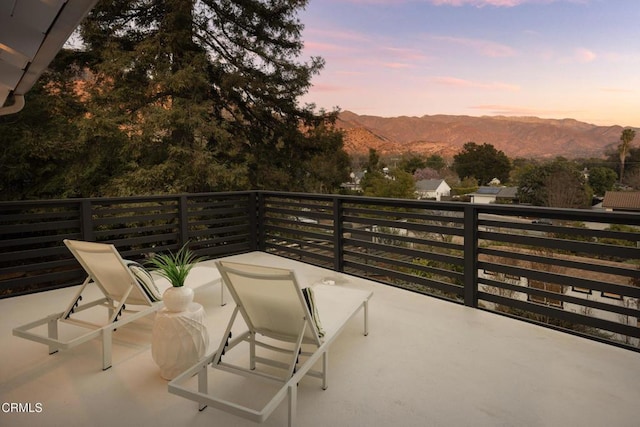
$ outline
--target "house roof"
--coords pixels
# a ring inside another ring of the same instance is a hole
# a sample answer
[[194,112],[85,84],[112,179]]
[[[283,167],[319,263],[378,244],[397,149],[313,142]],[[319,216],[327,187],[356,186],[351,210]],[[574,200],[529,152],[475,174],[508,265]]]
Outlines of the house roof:
[[423,191],[436,191],[442,183],[448,186],[443,179],[424,179],[415,182],[416,190]]
[[620,210],[640,211],[640,191],[632,192],[606,191],[602,205],[605,208]]
[[486,186],[482,186],[478,188],[474,194],[479,195],[497,195],[500,191],[501,187]]
[[517,195],[517,187],[503,187],[485,186],[481,186],[473,193],[470,194],[473,196],[494,196],[497,198],[514,199]]
[[[52,61],[72,33],[97,2],[99,0],[12,0],[0,2],[0,116],[20,111],[24,105],[24,97]],[[13,94],[13,101],[7,102],[10,98]]]
[[499,198],[506,198],[513,199],[517,197],[517,193],[518,189],[517,187],[500,187],[500,191],[497,196]]

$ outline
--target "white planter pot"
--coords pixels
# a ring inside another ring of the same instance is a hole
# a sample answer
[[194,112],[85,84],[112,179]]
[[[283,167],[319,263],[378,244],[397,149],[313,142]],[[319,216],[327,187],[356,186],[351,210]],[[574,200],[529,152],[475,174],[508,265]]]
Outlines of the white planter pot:
[[188,306],[193,300],[194,296],[194,292],[192,288],[185,286],[180,287],[171,287],[166,290],[163,294],[163,298],[164,304],[168,311],[175,312],[181,312],[186,311]]

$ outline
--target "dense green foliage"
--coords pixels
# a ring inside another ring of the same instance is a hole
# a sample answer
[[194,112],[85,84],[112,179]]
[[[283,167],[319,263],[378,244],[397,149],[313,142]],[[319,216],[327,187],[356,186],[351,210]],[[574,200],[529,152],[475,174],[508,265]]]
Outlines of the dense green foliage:
[[596,167],[589,170],[588,182],[592,189],[595,195],[603,196],[606,191],[612,190],[613,187],[618,178],[616,172],[610,168],[604,167]]
[[415,190],[415,182],[412,175],[402,170],[396,169],[388,174],[384,174],[377,172],[367,173],[361,183],[364,196],[376,197],[399,198],[411,199],[416,197]]
[[413,175],[417,170],[421,169],[426,168],[426,163],[425,159],[420,156],[412,155],[407,155],[402,157],[402,158],[398,164],[397,167],[402,170]]
[[478,181],[478,185],[487,185],[492,179],[496,178],[503,182],[508,180],[511,167],[510,161],[504,152],[497,150],[493,145],[485,143],[480,146],[474,142],[468,142],[463,147],[460,153],[455,155],[452,167],[461,179],[469,177],[475,177]]
[[426,160],[425,159],[426,167],[433,169],[437,171],[441,171],[448,166],[447,165],[445,161],[445,160],[442,156],[435,154],[431,154],[433,155],[428,156]]
[[[84,115],[85,110],[79,98],[73,92],[73,81],[79,71],[73,64],[74,59],[66,52],[62,52],[43,79],[37,82],[27,95],[25,108],[18,114],[0,116],[0,165],[0,199],[14,199],[48,197],[74,195],[73,189],[76,185],[74,173],[68,169],[80,155],[87,162],[87,156],[80,154],[82,149],[77,137],[80,130],[73,117]],[[59,173],[62,169],[69,173]]]
[[1,172],[2,199],[123,195],[249,189],[332,191],[348,176],[348,158],[343,149],[342,134],[333,127],[337,112],[315,112],[313,105],[299,105],[298,98],[307,92],[312,77],[325,65],[321,57],[300,62],[302,25],[296,15],[308,1],[219,0],[100,0],[79,31],[86,47],[84,53],[64,52],[28,97],[28,109],[19,115],[0,119],[0,134],[5,151],[1,160],[16,167]]
[[397,168],[414,175],[418,170],[429,169],[438,172],[446,167],[446,163],[442,156],[435,154],[426,157],[413,154],[409,154],[403,156],[397,164]]
[[[640,188],[640,147],[636,147],[630,146],[625,157],[624,174],[622,182],[623,185],[629,185],[635,188]],[[621,166],[619,152],[610,152],[608,156],[605,164],[615,170],[620,177]]]
[[366,196],[375,197],[400,198],[406,198],[410,199],[416,197],[415,190],[415,182],[411,174],[399,168],[392,171],[385,171],[385,169],[379,155],[375,149],[370,149],[368,159],[366,163],[366,172],[360,184],[362,189],[362,194]]
[[560,158],[553,161],[538,165],[532,164],[527,166],[519,173],[518,192],[518,197],[521,203],[528,203],[539,206],[570,208],[582,208],[590,206],[592,191],[588,184],[584,175],[576,163]]

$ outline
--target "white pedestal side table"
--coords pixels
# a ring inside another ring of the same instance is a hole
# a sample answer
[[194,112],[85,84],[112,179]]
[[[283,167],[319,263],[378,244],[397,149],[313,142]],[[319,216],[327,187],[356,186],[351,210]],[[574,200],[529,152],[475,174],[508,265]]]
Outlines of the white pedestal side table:
[[152,358],[159,367],[162,378],[170,380],[197,362],[206,352],[209,342],[209,336],[204,322],[205,318],[205,312],[201,304],[191,303],[185,312],[172,312],[163,307],[156,315],[152,332]]

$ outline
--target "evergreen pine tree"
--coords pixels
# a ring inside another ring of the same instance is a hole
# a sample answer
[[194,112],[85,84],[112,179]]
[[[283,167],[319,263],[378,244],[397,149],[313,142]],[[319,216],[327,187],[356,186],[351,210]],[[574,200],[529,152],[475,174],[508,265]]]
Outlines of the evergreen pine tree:
[[[112,194],[140,194],[156,192],[203,191],[249,188],[293,189],[306,168],[319,151],[335,151],[332,123],[336,114],[314,114],[312,105],[299,106],[297,99],[309,89],[311,77],[323,67],[323,59],[313,58],[307,63],[297,61],[304,43],[300,40],[302,25],[297,18],[297,11],[306,5],[307,1],[221,0],[108,0],[99,2],[82,27],[81,35],[93,57],[89,109],[84,136],[87,143],[96,143],[119,133],[126,136],[128,142],[120,156],[126,160],[124,172],[112,178],[108,192]],[[312,137],[313,129],[324,129],[327,138]],[[104,133],[91,131],[93,128],[104,129]]]

